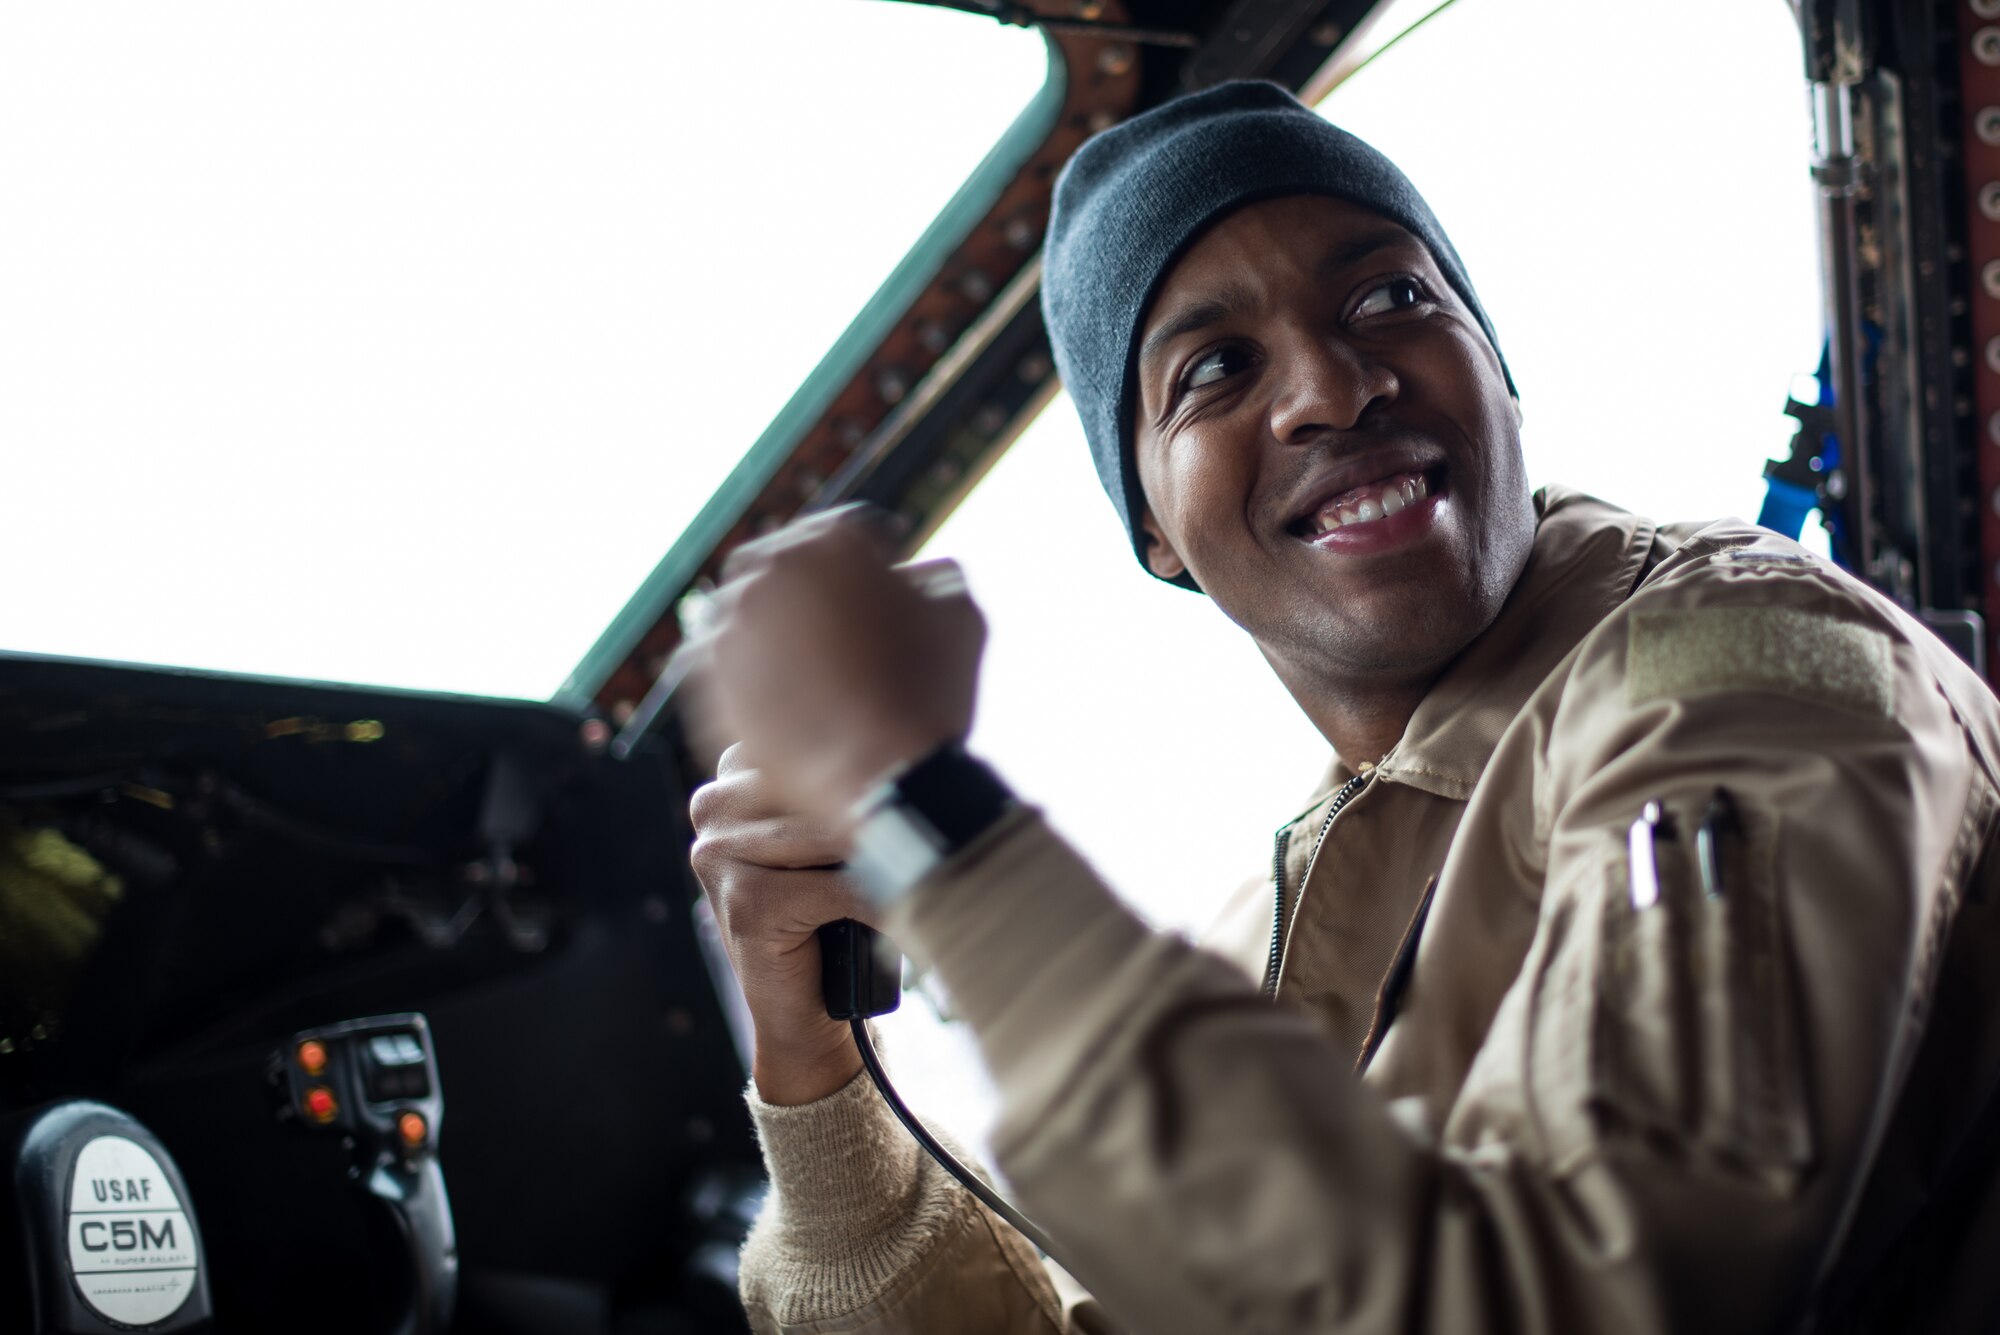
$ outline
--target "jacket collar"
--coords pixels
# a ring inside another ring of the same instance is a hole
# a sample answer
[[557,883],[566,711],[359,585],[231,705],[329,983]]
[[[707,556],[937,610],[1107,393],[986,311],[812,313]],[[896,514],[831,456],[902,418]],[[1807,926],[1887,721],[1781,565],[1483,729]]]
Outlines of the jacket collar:
[[[1416,710],[1401,740],[1376,768],[1377,776],[1462,802],[1470,796],[1503,733],[1538,686],[1585,635],[1629,596],[1648,566],[1658,528],[1652,522],[1565,488],[1547,487],[1534,495],[1539,521],[1528,563],[1494,622],[1446,669]],[[1336,758],[1324,788],[1336,787],[1354,772]]]

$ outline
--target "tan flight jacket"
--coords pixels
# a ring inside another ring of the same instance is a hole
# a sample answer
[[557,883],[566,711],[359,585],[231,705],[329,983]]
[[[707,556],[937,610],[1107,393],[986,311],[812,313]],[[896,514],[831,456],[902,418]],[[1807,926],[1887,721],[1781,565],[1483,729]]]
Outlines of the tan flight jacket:
[[[775,1189],[743,1256],[743,1296],[757,1330],[796,1332],[1607,1332],[1843,1330],[2000,1330],[2000,1115],[2000,917],[1992,852],[2000,712],[1987,688],[1924,628],[1870,590],[1768,532],[1737,522],[1668,530],[1590,499],[1549,491],[1529,566],[1496,622],[1433,687],[1398,744],[1328,822],[1333,789],[1356,777],[1336,762],[1323,796],[1280,834],[1288,926],[1274,1005],[1260,993],[1274,910],[1272,877],[1231,905],[1208,950],[1148,929],[1032,811],[1019,813],[901,907],[890,934],[938,975],[976,1036],[1003,1101],[993,1149],[1020,1205],[1055,1240],[1081,1291],[922,1156],[864,1080],[802,1109],[754,1105]],[[1711,822],[1719,878],[1704,876],[1698,835],[1721,787],[1738,819]],[[1665,814],[1647,877],[1631,829],[1651,801]]]

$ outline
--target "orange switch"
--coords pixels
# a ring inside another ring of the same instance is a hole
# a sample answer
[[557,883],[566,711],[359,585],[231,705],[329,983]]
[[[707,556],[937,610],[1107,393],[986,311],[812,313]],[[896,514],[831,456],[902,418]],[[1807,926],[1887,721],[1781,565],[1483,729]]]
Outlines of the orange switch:
[[428,1133],[427,1123],[421,1115],[414,1111],[406,1111],[398,1118],[398,1131],[405,1145],[413,1149],[421,1146],[425,1143]]
[[328,1061],[328,1055],[325,1046],[317,1040],[307,1040],[299,1044],[296,1055],[299,1064],[307,1076],[317,1077],[325,1071]]

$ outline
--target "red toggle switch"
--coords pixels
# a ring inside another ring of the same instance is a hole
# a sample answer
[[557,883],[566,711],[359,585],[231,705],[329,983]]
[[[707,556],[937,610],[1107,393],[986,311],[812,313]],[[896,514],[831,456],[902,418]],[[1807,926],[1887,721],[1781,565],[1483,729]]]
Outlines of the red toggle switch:
[[314,1121],[322,1125],[332,1122],[338,1113],[338,1103],[332,1091],[324,1086],[312,1086],[305,1094],[304,1105],[307,1115]]
[[398,1119],[398,1131],[405,1145],[412,1149],[422,1146],[427,1139],[428,1129],[426,1121],[418,1112],[406,1111]]

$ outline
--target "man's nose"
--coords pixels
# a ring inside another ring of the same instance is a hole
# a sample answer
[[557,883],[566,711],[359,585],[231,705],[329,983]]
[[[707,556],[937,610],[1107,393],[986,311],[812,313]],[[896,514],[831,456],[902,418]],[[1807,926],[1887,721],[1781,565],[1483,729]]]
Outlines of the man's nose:
[[1393,399],[1400,388],[1392,368],[1348,340],[1322,332],[1310,335],[1303,333],[1287,342],[1269,376],[1275,388],[1270,410],[1270,425],[1276,439],[1286,444],[1305,444],[1329,432],[1353,430],[1375,409]]

